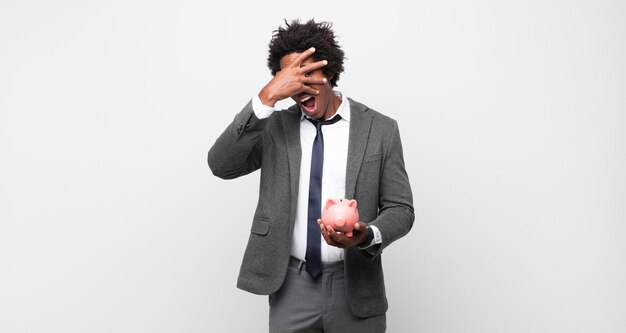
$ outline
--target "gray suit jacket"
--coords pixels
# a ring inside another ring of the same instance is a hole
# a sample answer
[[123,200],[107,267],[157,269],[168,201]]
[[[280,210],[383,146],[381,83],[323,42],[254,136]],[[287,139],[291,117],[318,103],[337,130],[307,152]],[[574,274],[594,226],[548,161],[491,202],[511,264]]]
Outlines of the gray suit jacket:
[[[259,201],[252,221],[251,232],[241,266],[237,287],[256,294],[272,294],[281,287],[287,272],[296,211],[301,157],[300,140],[300,128],[301,112],[297,105],[283,111],[273,113],[269,118],[260,120],[255,115],[250,101],[238,114],[209,150],[208,163],[214,175],[224,179],[233,179],[261,168]],[[384,242],[369,251],[352,248],[346,250],[344,263],[348,298],[353,312],[356,316],[366,317],[384,313],[387,308],[381,258],[380,254],[384,248],[407,233],[411,229],[414,219],[411,188],[404,164],[401,141],[396,121],[373,110],[349,98],[351,111],[345,197],[357,199],[361,220],[379,229]]]

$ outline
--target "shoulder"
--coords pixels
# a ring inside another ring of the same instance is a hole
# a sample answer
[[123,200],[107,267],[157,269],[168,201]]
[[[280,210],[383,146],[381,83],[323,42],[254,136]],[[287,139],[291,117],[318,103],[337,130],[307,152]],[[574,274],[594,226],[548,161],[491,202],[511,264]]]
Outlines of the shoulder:
[[394,128],[398,126],[396,120],[362,103],[348,97],[350,104],[350,111],[354,116],[360,117],[369,118],[375,126],[383,128]]
[[301,116],[301,112],[297,104],[293,104],[293,105],[285,109],[278,109],[272,113],[273,114],[269,117],[274,121],[276,121],[281,122],[287,120],[299,119]]

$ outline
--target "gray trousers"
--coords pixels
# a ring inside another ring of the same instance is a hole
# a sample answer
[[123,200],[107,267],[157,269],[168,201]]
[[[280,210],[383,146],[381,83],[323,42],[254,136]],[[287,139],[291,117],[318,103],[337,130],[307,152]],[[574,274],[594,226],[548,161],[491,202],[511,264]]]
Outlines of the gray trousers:
[[285,280],[281,288],[275,293],[269,296],[270,309],[269,314],[269,333],[293,333],[297,332],[308,333],[348,333],[352,332],[367,333],[381,333],[386,331],[386,314],[365,318],[356,317],[352,313],[346,295],[346,291],[343,262],[323,265],[321,277],[314,281],[307,272],[302,261],[292,258]]

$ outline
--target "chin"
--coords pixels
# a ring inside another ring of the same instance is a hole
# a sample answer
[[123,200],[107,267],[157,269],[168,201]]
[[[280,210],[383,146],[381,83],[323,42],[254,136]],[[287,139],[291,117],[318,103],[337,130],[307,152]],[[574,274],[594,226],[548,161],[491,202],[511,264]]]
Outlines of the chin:
[[319,120],[323,117],[323,113],[312,113],[314,114],[310,114],[309,117],[315,120]]
[[301,107],[301,110],[303,110],[304,114],[308,117],[313,119],[316,120],[322,116],[317,110],[315,110],[312,112],[307,111],[305,108]]

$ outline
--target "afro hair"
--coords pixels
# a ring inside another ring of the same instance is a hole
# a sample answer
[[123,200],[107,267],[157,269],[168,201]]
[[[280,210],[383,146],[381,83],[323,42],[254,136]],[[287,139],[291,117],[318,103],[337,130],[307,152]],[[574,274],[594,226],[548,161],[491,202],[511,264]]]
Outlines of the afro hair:
[[277,72],[281,70],[280,61],[284,56],[293,53],[300,53],[314,46],[316,50],[312,57],[316,61],[323,60],[327,60],[328,64],[320,69],[328,77],[332,77],[330,83],[335,88],[340,75],[344,70],[343,63],[345,58],[344,53],[336,41],[335,35],[332,29],[332,23],[326,22],[316,22],[312,19],[303,24],[297,19],[290,23],[285,20],[285,27],[280,27],[273,32],[272,38],[269,44],[269,54],[267,63],[272,75],[276,75]]

